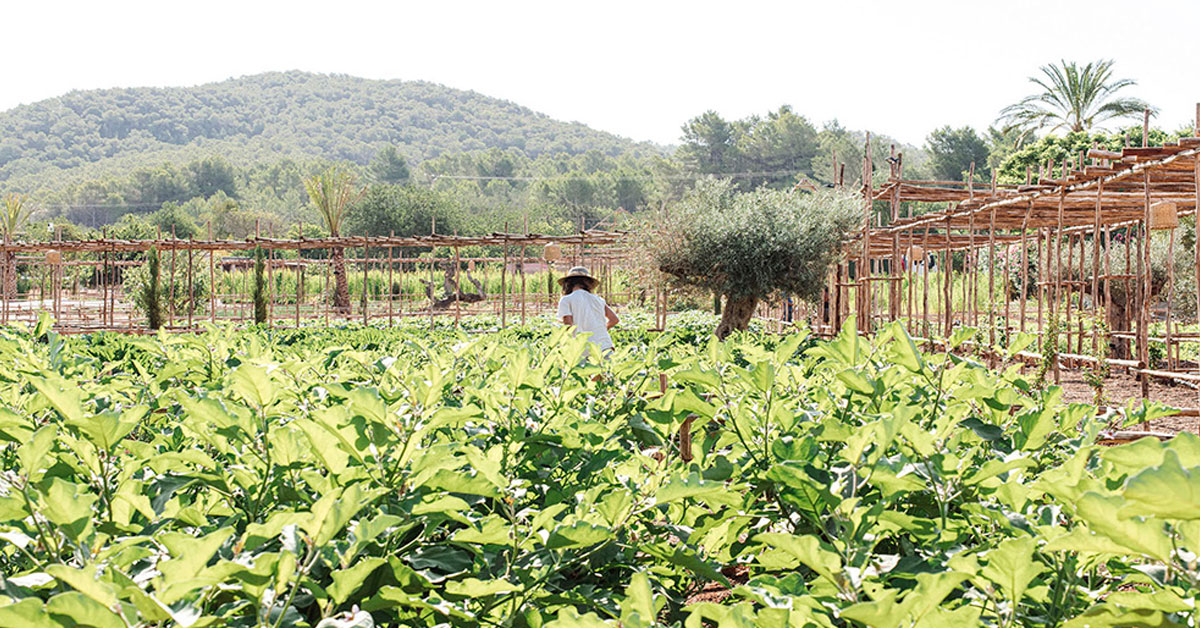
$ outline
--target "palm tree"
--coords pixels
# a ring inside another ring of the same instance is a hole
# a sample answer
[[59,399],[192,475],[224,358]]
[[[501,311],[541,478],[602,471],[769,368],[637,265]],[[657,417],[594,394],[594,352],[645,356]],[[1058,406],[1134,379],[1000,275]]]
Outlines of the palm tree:
[[[361,198],[363,192],[356,186],[356,177],[351,173],[335,167],[307,178],[304,182],[308,196],[320,214],[331,237],[339,237],[341,225],[349,207]],[[340,312],[350,312],[350,301],[343,249],[335,246],[331,252],[335,280],[334,309]]]
[[1081,65],[1065,61],[1041,67],[1042,77],[1029,77],[1042,91],[1026,97],[1019,102],[1004,108],[999,119],[1009,128],[1019,130],[1022,138],[1032,132],[1046,128],[1071,132],[1087,131],[1099,126],[1107,120],[1139,114],[1149,107],[1143,100],[1117,96],[1116,92],[1136,84],[1132,79],[1112,79],[1112,60],[1101,60]]
[[[0,235],[6,243],[15,240],[19,232],[24,228],[28,221],[33,209],[29,202],[28,197],[18,194],[9,194],[3,198],[0,216]],[[6,298],[12,298],[16,296],[17,288],[17,273],[15,252],[7,252],[4,256],[5,267],[4,272],[5,279],[3,288]]]

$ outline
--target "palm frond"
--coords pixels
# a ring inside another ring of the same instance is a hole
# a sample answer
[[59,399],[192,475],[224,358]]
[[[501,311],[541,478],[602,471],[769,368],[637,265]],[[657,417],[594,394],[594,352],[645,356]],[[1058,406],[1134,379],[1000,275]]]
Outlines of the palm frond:
[[1147,105],[1139,99],[1117,97],[1115,93],[1137,84],[1132,79],[1112,79],[1113,60],[1100,60],[1082,64],[1063,60],[1058,63],[1040,67],[1040,76],[1034,76],[1029,79],[1040,91],[1002,109],[997,120],[1006,126],[1021,129],[1022,135],[1046,129],[1073,131],[1086,131],[1108,120],[1140,113]]
[[338,168],[331,168],[323,172],[311,176],[304,181],[305,188],[310,200],[321,216],[330,235],[335,237],[339,235],[342,222],[349,207],[360,199],[364,191],[358,188],[356,177],[348,171]]

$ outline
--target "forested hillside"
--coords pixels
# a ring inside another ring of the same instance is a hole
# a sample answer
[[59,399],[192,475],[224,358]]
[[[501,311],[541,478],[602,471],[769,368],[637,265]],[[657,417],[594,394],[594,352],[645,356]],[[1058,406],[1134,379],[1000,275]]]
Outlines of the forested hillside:
[[[348,228],[362,233],[426,233],[433,218],[445,232],[479,233],[506,228],[560,233],[583,226],[615,225],[622,211],[632,213],[672,203],[702,177],[727,178],[746,191],[761,185],[786,190],[802,182],[829,186],[833,181],[835,157],[848,186],[860,179],[865,135],[832,121],[818,126],[788,106],[731,121],[710,110],[680,124],[680,147],[675,150],[552,119],[507,101],[424,82],[386,81],[292,72],[263,74],[189,88],[146,88],[81,91],[0,113],[0,194],[22,193],[33,215],[31,225],[70,224],[125,237],[141,237],[160,229],[183,236],[243,238],[257,230],[284,235],[304,225],[306,236],[320,235],[322,222],[306,195],[304,180],[331,167],[349,170],[366,194],[349,212]],[[892,146],[905,153],[905,174],[919,177],[926,161],[923,150],[897,144],[877,132],[872,143],[874,163],[882,165]],[[886,178],[886,168],[876,167],[875,177]],[[38,237],[32,226],[23,236]]]
[[0,179],[29,189],[53,184],[36,176],[54,173],[72,178],[75,169],[91,174],[114,170],[94,166],[106,164],[128,168],[220,154],[237,163],[276,161],[284,157],[367,163],[383,145],[394,145],[409,161],[421,161],[441,155],[492,148],[514,149],[529,157],[555,153],[578,154],[594,150],[610,157],[636,149],[651,151],[655,148],[578,124],[558,121],[513,103],[471,92],[420,81],[383,81],[295,72],[262,74],[189,88],[137,88],[78,91],[0,113]]

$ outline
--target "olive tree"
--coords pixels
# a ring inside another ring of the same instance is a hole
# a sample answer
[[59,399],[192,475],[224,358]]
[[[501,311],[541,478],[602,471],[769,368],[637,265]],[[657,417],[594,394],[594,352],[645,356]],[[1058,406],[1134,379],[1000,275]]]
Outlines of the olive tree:
[[728,181],[704,179],[664,217],[664,239],[654,252],[659,269],[685,284],[719,293],[726,302],[715,334],[722,340],[735,330],[745,330],[759,301],[774,295],[786,293],[811,302],[819,298],[828,269],[838,256],[842,239],[861,211],[861,200],[847,192],[828,190],[812,192],[760,189],[739,194]]

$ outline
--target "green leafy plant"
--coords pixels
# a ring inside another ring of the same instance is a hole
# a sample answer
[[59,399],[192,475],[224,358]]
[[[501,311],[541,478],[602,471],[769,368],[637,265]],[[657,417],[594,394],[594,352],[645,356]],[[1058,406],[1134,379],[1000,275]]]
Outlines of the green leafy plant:
[[[659,332],[625,329],[610,360],[579,367],[589,346],[547,318],[499,331],[488,317],[434,325],[406,320],[395,328],[351,327],[283,329],[212,327],[194,335],[131,337],[108,333],[63,337],[45,331],[0,330],[0,361],[16,366],[0,382],[0,625],[107,626],[184,624],[245,626],[478,625],[608,626],[705,625],[915,626],[952,624],[1011,626],[1151,623],[1184,625],[1195,619],[1195,565],[1171,547],[1193,548],[1191,474],[1200,472],[1196,438],[1102,449],[1093,445],[1102,426],[1091,406],[1062,403],[1058,388],[1035,393],[1017,368],[991,372],[976,360],[921,352],[898,324],[863,338],[850,323],[832,340],[749,332],[719,343],[708,333],[715,316],[699,316]],[[675,438],[686,423],[692,438]]]
[[147,253],[147,279],[143,285],[137,299],[140,306],[146,314],[148,327],[153,330],[157,330],[162,326],[164,317],[162,304],[160,280],[160,264],[159,253],[156,247],[152,247]]
[[268,292],[267,282],[265,274],[265,258],[263,249],[255,246],[254,253],[254,277],[252,295],[254,306],[254,319],[256,323],[263,324],[267,322],[269,309],[267,292]]

